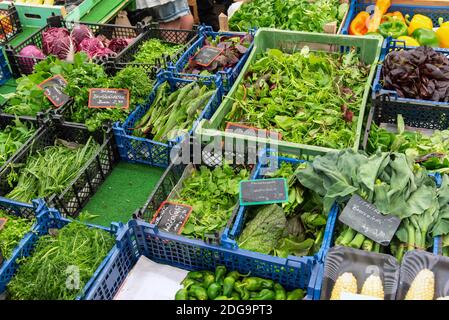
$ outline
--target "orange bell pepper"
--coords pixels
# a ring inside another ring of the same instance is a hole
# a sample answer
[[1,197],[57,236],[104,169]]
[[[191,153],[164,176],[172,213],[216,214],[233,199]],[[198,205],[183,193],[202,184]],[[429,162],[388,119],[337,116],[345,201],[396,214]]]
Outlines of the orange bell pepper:
[[382,18],[391,6],[391,0],[377,0],[375,7],[375,11],[369,22],[368,28],[368,32],[376,32],[378,29],[381,22]]
[[350,25],[349,32],[350,35],[359,35],[357,36],[365,35],[368,31],[368,24],[370,17],[369,13],[365,11],[362,11],[353,19]]
[[382,18],[381,23],[389,21],[389,17],[402,22],[405,24],[406,24],[406,21],[403,15],[400,11],[396,11],[391,13],[386,13]]

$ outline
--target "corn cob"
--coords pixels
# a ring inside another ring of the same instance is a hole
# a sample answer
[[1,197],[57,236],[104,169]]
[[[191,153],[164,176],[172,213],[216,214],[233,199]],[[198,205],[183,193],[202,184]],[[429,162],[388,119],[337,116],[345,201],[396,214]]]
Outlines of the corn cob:
[[335,283],[334,287],[332,291],[330,300],[340,300],[341,298],[341,293],[346,292],[356,294],[357,292],[357,281],[353,274],[348,272],[346,272],[341,275],[338,278]]
[[435,277],[433,272],[428,269],[422,269],[417,275],[411,284],[410,288],[406,295],[405,300],[433,300],[434,298]]
[[382,282],[380,277],[375,275],[370,275],[365,281],[362,288],[361,294],[363,295],[370,296],[382,299],[383,301],[384,297],[384,291]]

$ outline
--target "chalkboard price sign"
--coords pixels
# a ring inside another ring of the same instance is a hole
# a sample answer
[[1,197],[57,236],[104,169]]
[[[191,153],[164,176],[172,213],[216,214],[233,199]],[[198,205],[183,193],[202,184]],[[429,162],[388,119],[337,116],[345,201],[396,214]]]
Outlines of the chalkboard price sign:
[[376,242],[384,246],[388,245],[399,227],[401,219],[395,216],[389,215],[384,215],[372,204],[366,201],[356,194],[349,201],[338,219],[346,225]]
[[3,229],[7,221],[7,219],[5,218],[0,218],[0,231]]
[[197,64],[201,66],[208,67],[214,60],[218,58],[218,57],[223,51],[223,49],[215,48],[217,47],[207,46],[203,46],[200,50],[193,58],[193,59],[196,63]]
[[129,109],[129,102],[130,98],[128,89],[121,89],[99,88],[93,88],[89,90],[89,97],[88,108],[114,108]]
[[55,75],[55,76],[46,80],[37,86],[44,91],[44,95],[51,101],[54,106],[58,108],[64,105],[70,100],[70,96],[69,96],[64,93],[64,89],[67,85],[67,81],[60,75]]
[[277,178],[275,179],[271,179],[249,180],[240,182],[240,204],[245,206],[278,203],[288,202],[288,191],[287,182],[285,178]]
[[161,205],[153,218],[152,223],[158,226],[162,230],[167,232],[181,234],[182,230],[190,215],[192,211],[192,207],[187,205],[166,201],[164,201]]

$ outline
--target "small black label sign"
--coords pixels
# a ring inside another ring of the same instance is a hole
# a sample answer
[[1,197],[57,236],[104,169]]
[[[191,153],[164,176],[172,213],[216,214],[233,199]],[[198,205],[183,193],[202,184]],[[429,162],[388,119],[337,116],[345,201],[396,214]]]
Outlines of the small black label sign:
[[350,200],[340,215],[339,220],[346,225],[376,242],[384,246],[388,245],[399,227],[401,221],[398,217],[390,215],[384,215],[372,204],[366,201],[356,194]]
[[129,109],[129,89],[120,89],[98,88],[93,88],[89,90],[89,99],[88,108],[114,108]]
[[37,86],[44,91],[45,96],[53,103],[53,105],[59,108],[65,104],[70,100],[70,96],[69,96],[64,93],[64,89],[67,85],[67,81],[60,75],[55,75],[55,76],[46,80]]
[[240,204],[248,206],[251,205],[257,205],[288,202],[288,191],[287,182],[285,178],[278,178],[274,179],[264,179],[256,180],[240,181]]
[[151,223],[155,224],[162,230],[167,232],[181,234],[182,230],[190,215],[192,211],[192,207],[187,205],[175,203],[174,202],[164,201],[159,208],[154,217]]
[[203,46],[200,50],[193,58],[193,59],[198,65],[206,67],[210,65],[223,51],[223,49],[215,48],[217,47],[207,46]]

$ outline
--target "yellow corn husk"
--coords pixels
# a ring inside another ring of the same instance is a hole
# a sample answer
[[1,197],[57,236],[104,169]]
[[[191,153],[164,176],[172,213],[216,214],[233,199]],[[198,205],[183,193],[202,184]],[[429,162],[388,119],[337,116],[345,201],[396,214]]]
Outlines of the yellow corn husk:
[[353,274],[348,272],[345,272],[337,278],[334,287],[332,291],[330,300],[339,300],[341,299],[341,295],[343,292],[354,293],[352,294],[357,294],[357,281]]
[[382,281],[380,277],[376,275],[370,275],[365,281],[362,288],[361,294],[363,295],[375,297],[383,300],[384,298],[384,291]]
[[417,275],[411,284],[410,288],[406,295],[405,300],[434,300],[435,282],[435,278],[434,274],[431,270],[427,269],[422,269]]

